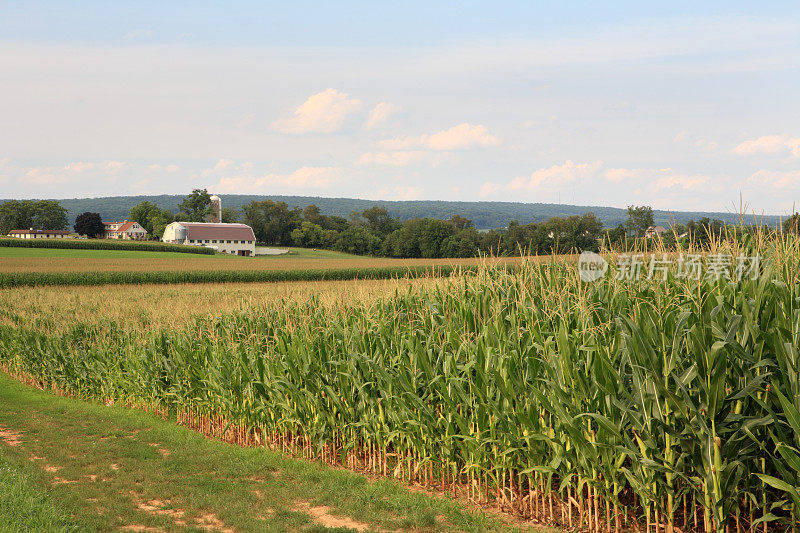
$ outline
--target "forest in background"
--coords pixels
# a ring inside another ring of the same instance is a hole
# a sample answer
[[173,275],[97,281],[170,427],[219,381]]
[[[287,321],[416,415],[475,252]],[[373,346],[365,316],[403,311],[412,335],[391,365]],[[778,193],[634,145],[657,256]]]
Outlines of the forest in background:
[[[538,203],[497,202],[419,201],[395,201],[293,196],[261,195],[222,195],[223,207],[229,207],[239,210],[250,202],[269,200],[286,203],[290,207],[305,208],[312,204],[318,207],[321,214],[347,218],[354,212],[360,213],[374,206],[385,208],[389,216],[404,221],[416,218],[433,218],[445,220],[457,215],[471,220],[474,227],[479,230],[505,228],[513,219],[523,224],[544,222],[553,217],[567,218],[571,216],[592,212],[606,228],[613,228],[627,222],[628,214],[625,208]],[[148,201],[165,210],[175,213],[179,211],[178,204],[185,199],[185,195],[158,195],[154,196],[122,196],[95,198],[63,199],[58,201],[66,209],[69,226],[73,225],[77,216],[85,212],[98,212],[104,221],[121,221],[127,219],[132,208],[141,201]],[[686,224],[691,220],[716,219],[729,224],[739,224],[739,219],[732,206],[731,212],[702,212],[653,210],[654,224],[668,227],[671,213],[675,223]],[[763,223],[773,227],[781,221],[780,216],[768,215],[763,217]],[[744,223],[753,224],[753,218],[751,214]]]

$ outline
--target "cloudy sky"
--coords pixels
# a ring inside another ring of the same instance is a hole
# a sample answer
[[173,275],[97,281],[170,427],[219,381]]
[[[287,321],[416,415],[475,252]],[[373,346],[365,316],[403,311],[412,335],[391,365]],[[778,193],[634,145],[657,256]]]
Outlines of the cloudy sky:
[[649,2],[568,2],[429,2],[168,2],[43,2],[0,1],[0,198],[67,197],[179,193],[201,186],[219,194],[252,193],[397,199],[498,200],[621,206],[644,203],[662,209],[731,211],[743,199],[756,213],[785,214],[800,206],[800,2],[667,2],[655,7]]

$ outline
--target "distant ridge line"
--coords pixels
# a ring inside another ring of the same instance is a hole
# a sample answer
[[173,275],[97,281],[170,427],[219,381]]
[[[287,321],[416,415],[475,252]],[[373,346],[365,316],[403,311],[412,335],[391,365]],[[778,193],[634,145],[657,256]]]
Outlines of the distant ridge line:
[[[338,197],[291,196],[281,195],[240,195],[230,194],[221,196],[224,207],[238,208],[253,201],[269,200],[285,202],[290,206],[303,208],[311,204],[318,205],[322,214],[347,217],[354,211],[360,212],[374,205],[385,207],[390,215],[405,220],[418,217],[426,217],[446,219],[455,214],[470,218],[477,229],[489,229],[506,227],[511,220],[517,220],[521,223],[540,222],[555,216],[569,216],[592,212],[609,228],[625,223],[628,211],[622,208],[565,204],[485,201],[409,200],[374,200]],[[113,196],[90,198],[57,199],[68,211],[68,218],[71,226],[78,214],[87,211],[98,212],[105,221],[128,219],[130,208],[142,201],[148,201],[176,213],[178,203],[187,195],[139,195],[135,196]],[[654,210],[655,224],[669,227],[670,214],[676,223],[685,223],[691,219],[698,220],[703,217],[718,219],[731,224],[739,223],[739,215],[731,212],[677,211]],[[745,214],[744,219],[748,225],[756,221],[773,227],[786,217],[778,215],[761,215]]]

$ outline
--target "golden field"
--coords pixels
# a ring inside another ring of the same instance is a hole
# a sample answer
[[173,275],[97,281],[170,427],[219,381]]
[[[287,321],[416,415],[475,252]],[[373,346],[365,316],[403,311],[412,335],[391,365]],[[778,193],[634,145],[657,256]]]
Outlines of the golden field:
[[419,278],[411,279],[282,282],[278,283],[249,283],[152,285],[110,285],[95,287],[76,286],[60,287],[24,287],[0,290],[0,325],[23,326],[48,331],[61,331],[75,324],[85,324],[105,326],[112,324],[121,329],[143,329],[148,330],[178,328],[202,317],[216,317],[229,313],[256,312],[260,309],[286,302],[302,302],[314,297],[319,304],[333,308],[340,305],[373,302],[413,288],[449,283],[452,278]]
[[[485,259],[481,258],[435,259],[401,259],[349,256],[342,254],[336,257],[281,256],[277,257],[261,257],[251,258],[208,256],[184,254],[154,254],[144,257],[129,256],[117,258],[114,253],[104,255],[101,250],[96,253],[88,256],[17,257],[0,257],[0,273],[31,272],[56,273],[61,272],[112,271],[122,272],[135,271],[152,271],[287,270],[337,269],[387,267],[416,267],[450,265],[476,265],[484,262],[517,263],[519,258]],[[154,257],[161,255],[166,257]]]

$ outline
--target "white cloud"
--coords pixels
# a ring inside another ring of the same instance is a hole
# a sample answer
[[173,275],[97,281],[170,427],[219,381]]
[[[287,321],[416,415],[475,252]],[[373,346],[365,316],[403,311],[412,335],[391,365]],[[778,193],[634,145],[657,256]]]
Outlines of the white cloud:
[[529,178],[523,177],[516,178],[508,183],[503,189],[511,191],[526,190],[535,190],[543,186],[556,185],[578,181],[593,176],[599,170],[602,165],[602,161],[596,161],[592,163],[585,163],[577,164],[568,159],[563,165],[556,165],[534,171]]
[[468,123],[461,124],[433,134],[425,134],[419,137],[410,137],[389,139],[381,142],[381,146],[387,149],[396,150],[419,148],[426,148],[432,150],[456,150],[477,147],[488,147],[497,146],[504,142],[501,138],[491,135],[486,127],[482,125],[472,125]]
[[697,174],[690,175],[684,174],[671,174],[660,178],[655,182],[656,189],[660,189],[679,188],[683,190],[691,190],[704,186],[708,183],[709,178],[705,176]]
[[687,130],[683,130],[676,135],[673,139],[673,143],[690,143],[695,147],[706,152],[715,152],[719,147],[719,142],[697,137]]
[[52,167],[37,167],[28,170],[19,180],[21,182],[27,182],[41,184],[54,184],[68,181],[69,177],[66,173],[60,172]]
[[364,129],[369,130],[380,124],[384,123],[389,118],[400,110],[399,107],[389,102],[379,102],[370,112],[368,117],[363,126]]
[[616,183],[629,180],[640,180],[644,178],[652,178],[673,171],[669,168],[660,169],[644,168],[610,168],[605,171],[604,174],[605,179],[611,182]]
[[102,165],[103,169],[113,174],[115,174],[127,166],[127,163],[118,161],[109,161]]
[[214,167],[213,170],[221,170],[225,169],[229,167],[234,164],[233,160],[229,159],[225,159],[223,158],[218,161]]
[[17,181],[24,183],[34,183],[48,185],[52,185],[57,183],[76,182],[89,179],[96,179],[102,177],[106,177],[110,174],[115,174],[128,165],[120,161],[105,161],[97,163],[90,161],[74,161],[61,166],[27,167]]
[[279,186],[294,190],[306,190],[312,188],[326,187],[338,178],[339,169],[332,167],[310,167],[304,166],[291,173],[287,174],[272,173],[262,176],[250,176],[224,177],[220,179],[218,183],[209,187],[216,192],[228,194],[254,192],[267,192]]
[[689,131],[683,130],[674,136],[673,142],[678,143],[682,142],[687,139],[690,135]]
[[201,176],[205,177],[209,176],[215,173],[220,173],[233,166],[235,162],[231,159],[221,158],[212,168],[208,168],[202,171]]
[[800,170],[792,171],[771,171],[762,169],[756,172],[747,179],[748,183],[764,186],[777,189],[800,189]]
[[310,96],[305,102],[295,109],[293,116],[277,120],[272,125],[273,129],[280,132],[296,134],[309,132],[328,133],[339,131],[348,115],[361,109],[362,105],[361,101],[350,97],[345,93],[329,88],[322,92]]
[[792,157],[800,157],[800,137],[790,137],[784,133],[780,135],[771,135],[763,136],[745,141],[733,148],[732,153],[739,155],[774,154],[784,153],[788,151]]
[[485,197],[493,195],[500,191],[501,187],[499,184],[492,182],[485,182],[482,186],[479,193],[481,197]]
[[65,171],[71,174],[78,174],[95,168],[95,163],[91,162],[86,162],[80,161],[78,162],[72,162],[65,165],[64,168]]
[[147,167],[148,170],[156,172],[164,172],[173,173],[177,172],[181,170],[179,166],[174,164],[164,165],[156,164],[152,164]]
[[365,153],[356,161],[356,165],[366,165],[371,164],[395,166],[405,166],[419,162],[425,157],[426,152],[418,150],[411,150],[409,151],[379,152],[375,153],[371,152]]
[[719,144],[717,142],[704,139],[699,139],[695,141],[694,145],[698,148],[704,151],[709,152],[714,152],[719,148]]
[[28,168],[18,181],[42,184],[51,184],[62,183],[74,180],[80,179],[90,174],[96,174],[95,170],[107,170],[107,164],[117,165],[120,164],[124,166],[124,163],[114,162],[108,162],[97,164],[93,162],[78,161],[68,163],[63,166],[45,166]]

